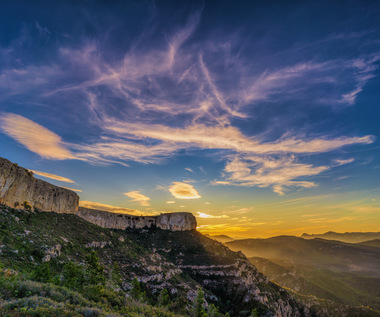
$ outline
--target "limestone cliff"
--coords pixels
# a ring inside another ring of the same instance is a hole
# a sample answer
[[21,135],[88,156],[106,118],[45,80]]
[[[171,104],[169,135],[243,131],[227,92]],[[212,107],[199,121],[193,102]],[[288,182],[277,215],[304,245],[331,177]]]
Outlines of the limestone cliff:
[[54,211],[60,213],[73,213],[90,222],[104,228],[119,229],[134,228],[138,229],[155,227],[166,230],[178,231],[182,231],[195,229],[197,225],[195,217],[190,213],[183,212],[162,214],[158,216],[137,216],[125,214],[110,213],[106,211],[83,208],[78,209],[79,197],[76,193],[70,190],[55,186],[47,182],[34,178],[32,172],[0,157],[0,203],[14,207],[21,206],[25,201],[30,205],[37,208],[42,211]]
[[105,228],[121,229],[132,228],[138,229],[156,227],[165,230],[178,231],[182,231],[196,229],[197,224],[196,219],[192,214],[187,212],[169,213],[163,214],[156,216],[135,216],[133,215],[114,213],[80,207],[76,213],[76,214],[82,218],[92,223]]
[[78,210],[79,197],[76,193],[70,190],[55,186],[47,182],[35,178],[31,172],[24,168],[20,167],[5,159],[0,157],[0,203],[3,203],[13,207],[20,205],[27,201],[31,206],[43,211],[54,211],[60,213],[74,213]]

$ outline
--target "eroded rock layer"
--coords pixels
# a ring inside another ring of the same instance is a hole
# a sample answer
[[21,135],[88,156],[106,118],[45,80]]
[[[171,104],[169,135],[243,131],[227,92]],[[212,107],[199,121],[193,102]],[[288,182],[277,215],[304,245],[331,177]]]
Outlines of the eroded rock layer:
[[[20,208],[30,206],[42,211],[52,211],[60,213],[73,213],[90,222],[104,228],[119,229],[133,228],[138,229],[155,227],[166,230],[181,231],[196,229],[197,224],[194,216],[190,213],[184,212],[163,214],[156,216],[137,216],[125,214],[110,213],[110,212],[79,207],[79,197],[75,192],[61,187],[55,186],[49,183],[34,177],[32,172],[9,161],[0,157],[0,203],[13,207]],[[23,206],[26,201],[27,205]]]
[[43,211],[54,211],[60,213],[74,213],[78,210],[79,196],[74,192],[64,188],[58,187],[39,179],[36,179],[31,172],[24,168],[20,167],[6,159],[0,157],[0,203],[3,203],[13,207],[21,206],[25,201],[31,206]]
[[183,212],[162,214],[157,216],[138,216],[126,214],[112,213],[104,211],[80,207],[76,213],[76,214],[82,218],[92,223],[104,228],[121,229],[132,228],[137,229],[157,227],[164,230],[181,231],[196,229],[197,224],[196,219],[191,213]]

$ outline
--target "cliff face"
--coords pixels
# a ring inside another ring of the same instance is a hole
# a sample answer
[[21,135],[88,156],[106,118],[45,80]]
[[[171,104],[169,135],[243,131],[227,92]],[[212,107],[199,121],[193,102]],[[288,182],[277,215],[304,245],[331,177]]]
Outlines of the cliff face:
[[0,157],[0,203],[13,207],[20,207],[26,201],[30,205],[37,208],[42,211],[52,211],[60,213],[73,213],[90,222],[104,228],[119,229],[133,228],[138,229],[155,227],[166,230],[181,231],[196,229],[197,224],[194,216],[190,213],[183,212],[175,213],[162,214],[158,216],[136,216],[125,214],[118,214],[109,212],[78,207],[79,203],[79,196],[74,192],[70,190],[55,186],[47,182],[34,178],[32,173],[26,169],[18,166],[10,161]]
[[196,229],[197,225],[196,219],[193,215],[193,214],[186,212],[179,212],[175,213],[168,213],[162,214],[156,217],[157,221],[156,220],[156,225],[157,227],[165,230],[180,231]]
[[3,203],[13,207],[26,201],[33,207],[33,206],[43,211],[54,211],[60,213],[74,213],[78,210],[79,197],[75,192],[59,187],[53,185],[47,182],[34,178],[31,172],[10,162],[10,161],[0,157],[0,203]]
[[78,216],[92,223],[105,228],[121,229],[132,228],[138,229],[156,227],[164,230],[181,231],[196,229],[197,224],[196,219],[191,213],[183,212],[162,214],[158,216],[137,216],[125,214],[112,213],[104,211],[80,207],[76,213]]

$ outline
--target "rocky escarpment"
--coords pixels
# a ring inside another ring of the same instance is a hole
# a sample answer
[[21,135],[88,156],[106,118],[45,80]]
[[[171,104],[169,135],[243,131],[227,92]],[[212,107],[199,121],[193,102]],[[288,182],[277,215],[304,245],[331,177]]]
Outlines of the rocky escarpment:
[[127,228],[138,229],[156,227],[165,230],[178,231],[182,231],[196,229],[197,223],[195,217],[190,213],[184,212],[163,214],[156,216],[137,216],[126,214],[112,213],[104,211],[86,208],[80,207],[76,213],[78,216],[92,223],[104,228],[119,229],[123,230]]
[[125,214],[110,213],[106,211],[90,209],[81,207],[78,210],[79,200],[79,196],[74,192],[70,190],[55,186],[47,182],[34,178],[32,172],[0,157],[0,203],[17,208],[25,203],[42,211],[54,211],[60,213],[73,213],[90,222],[104,228],[115,229],[124,229],[128,228],[137,229],[157,227],[164,230],[181,231],[196,229],[197,224],[195,218],[191,213],[183,212],[162,214],[158,216],[137,216]]
[[0,202],[8,205],[14,207],[22,204],[26,201],[30,205],[44,211],[54,211],[60,213],[74,213],[78,210],[79,197],[76,193],[70,190],[55,186],[47,182],[34,178],[33,173],[24,168],[20,167],[6,159],[0,157]]

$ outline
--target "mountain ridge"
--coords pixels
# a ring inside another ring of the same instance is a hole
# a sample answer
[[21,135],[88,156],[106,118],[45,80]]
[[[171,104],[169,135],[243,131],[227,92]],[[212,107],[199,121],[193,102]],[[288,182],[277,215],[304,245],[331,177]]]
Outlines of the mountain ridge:
[[358,243],[353,244],[341,241],[327,240],[319,238],[311,239],[305,239],[293,236],[278,236],[265,239],[246,239],[225,243],[230,249],[237,251],[242,251],[258,269],[273,281],[284,287],[289,288],[301,294],[334,300],[340,303],[370,306],[380,311],[380,290],[378,286],[380,282],[380,247]]
[[333,240],[351,243],[357,243],[364,242],[370,240],[376,239],[380,239],[380,231],[378,232],[352,232],[338,233],[333,231],[329,231],[322,234],[309,234],[305,233],[301,235],[301,238],[308,239],[320,238],[328,240]]

